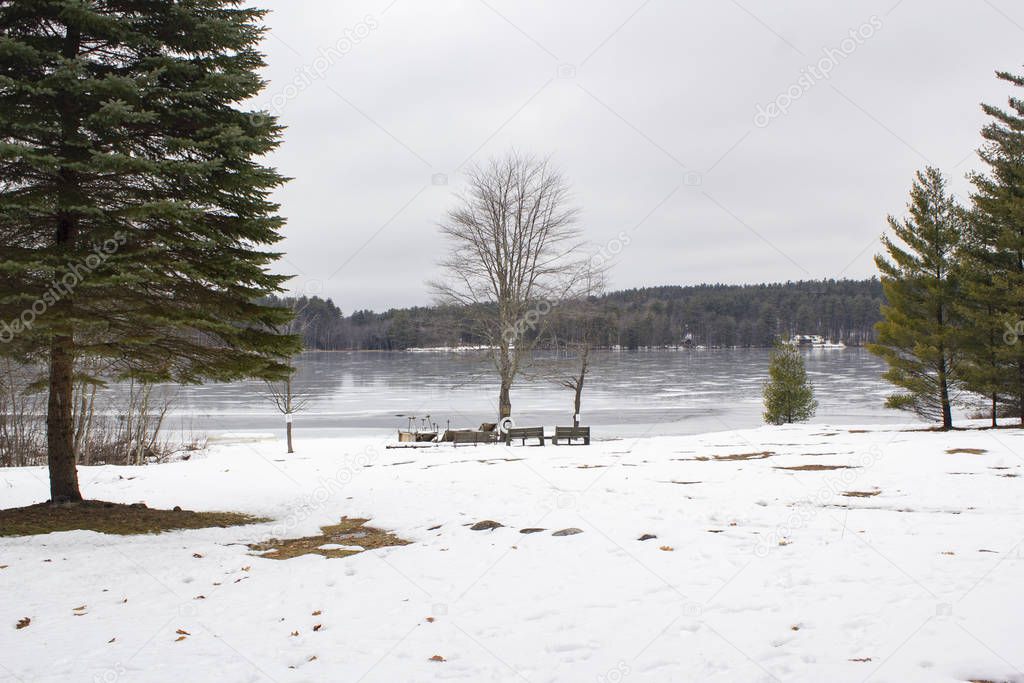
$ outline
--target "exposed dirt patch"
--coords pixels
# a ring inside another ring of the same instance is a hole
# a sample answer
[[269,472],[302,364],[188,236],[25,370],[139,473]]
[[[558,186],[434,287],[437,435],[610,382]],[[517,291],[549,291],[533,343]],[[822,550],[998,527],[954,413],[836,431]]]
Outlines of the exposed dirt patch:
[[737,454],[727,455],[699,456],[691,460],[704,462],[709,461],[743,461],[764,459],[775,456],[777,453],[770,451],[764,451],[762,452]]
[[880,495],[881,491],[877,490],[875,491],[848,491],[841,494],[846,497],[857,498],[867,498],[874,497]]
[[[342,558],[371,549],[407,545],[411,543],[381,529],[365,526],[371,520],[343,517],[338,524],[321,527],[322,535],[291,539],[270,539],[264,542],[247,546],[250,550],[261,553],[260,557],[278,560],[284,560],[308,554],[316,554],[330,558]],[[343,546],[339,548],[322,548],[331,545]]]
[[960,454],[981,455],[987,453],[987,449],[971,448],[953,448],[945,450],[947,454]]
[[75,530],[88,530],[106,534],[123,535],[149,534],[172,530],[235,526],[269,521],[240,513],[218,512],[196,512],[178,509],[168,510],[147,508],[144,504],[125,505],[99,501],[84,501],[80,503],[55,505],[44,503],[25,507],[0,510],[0,536],[23,536]]
[[776,466],[774,469],[792,471],[825,471],[851,469],[858,469],[858,467],[843,465],[820,465],[815,464],[811,465],[792,466],[788,467]]

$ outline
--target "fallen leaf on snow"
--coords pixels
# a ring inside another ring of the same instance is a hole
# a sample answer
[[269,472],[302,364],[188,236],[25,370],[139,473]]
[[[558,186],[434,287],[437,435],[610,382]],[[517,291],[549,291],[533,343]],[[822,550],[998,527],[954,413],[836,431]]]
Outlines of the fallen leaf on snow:
[[179,635],[187,636],[191,635],[190,633],[183,629],[177,629],[176,632]]
[[299,636],[299,631],[297,630],[293,631],[292,631],[290,635],[291,637],[295,637]]
[[198,553],[193,553],[193,558],[199,559],[203,558],[203,555],[197,552]]
[[431,657],[430,657],[429,661],[438,662],[445,662],[446,660],[443,656],[439,655],[435,655]]
[[315,632],[317,632],[321,630],[322,628],[322,624],[317,624],[313,626],[312,630]]
[[18,621],[16,625],[16,629],[20,630],[30,625],[32,619],[25,617]]
[[435,620],[435,618],[433,617],[427,617],[426,620],[429,623],[433,623]]
[[178,636],[175,640],[175,642],[179,642],[184,640],[188,637],[184,635],[180,635],[182,636]]
[[313,612],[312,611],[312,616],[319,616],[323,613],[322,612],[321,610],[317,610]]
[[664,545],[659,548],[661,551],[670,552],[674,551],[674,548],[670,546]]

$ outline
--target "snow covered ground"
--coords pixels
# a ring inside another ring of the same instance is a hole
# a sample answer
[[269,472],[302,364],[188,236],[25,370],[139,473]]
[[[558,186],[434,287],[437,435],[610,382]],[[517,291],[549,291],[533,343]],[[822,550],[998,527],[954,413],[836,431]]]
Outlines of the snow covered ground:
[[[286,457],[279,441],[218,444],[191,461],[143,468],[82,468],[83,492],[90,498],[207,510],[240,510],[275,520],[255,526],[119,538],[82,531],[0,541],[0,681],[604,681],[1024,681],[1024,433],[1018,431],[937,433],[812,425],[692,436],[602,441],[590,447],[445,447],[427,450],[386,450],[379,439],[298,440],[298,454]],[[308,535],[344,516],[365,517],[413,543],[339,559],[307,556],[281,561],[253,556],[245,544],[270,538]],[[46,474],[40,469],[0,470],[0,508],[29,504],[47,498]],[[506,526],[475,532],[468,526],[486,519]],[[566,527],[583,530],[572,536],[552,536]],[[852,469],[779,469],[812,465]]]

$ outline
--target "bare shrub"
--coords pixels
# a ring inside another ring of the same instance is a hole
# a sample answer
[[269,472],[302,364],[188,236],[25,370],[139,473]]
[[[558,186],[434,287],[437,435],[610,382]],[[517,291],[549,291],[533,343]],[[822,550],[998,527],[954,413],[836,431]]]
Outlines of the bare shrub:
[[20,467],[44,463],[46,459],[45,424],[45,394],[32,388],[33,370],[8,358],[1,358],[0,363],[0,467]]

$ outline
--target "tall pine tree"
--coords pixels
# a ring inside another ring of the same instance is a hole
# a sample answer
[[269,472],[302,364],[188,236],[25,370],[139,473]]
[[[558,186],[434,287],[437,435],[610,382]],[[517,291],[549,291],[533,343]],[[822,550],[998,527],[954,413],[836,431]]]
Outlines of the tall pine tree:
[[241,7],[238,0],[21,0],[0,2],[0,301],[0,353],[44,364],[48,389],[47,434],[52,500],[80,501],[72,426],[72,390],[77,359],[100,358],[113,363],[118,374],[153,381],[195,382],[256,376],[274,378],[286,375],[288,356],[298,348],[297,340],[274,331],[290,317],[288,311],[254,303],[261,297],[279,290],[284,278],[269,272],[282,222],[268,196],[284,179],[257,160],[277,146],[281,130],[272,117],[239,106],[261,91],[259,43],[263,11]]
[[904,222],[890,216],[890,227],[900,244],[883,235],[882,241],[887,254],[875,257],[888,303],[882,307],[883,320],[876,325],[878,340],[868,348],[890,365],[884,377],[903,390],[889,397],[887,405],[893,408],[910,410],[927,419],[941,422],[944,429],[953,427],[951,406],[959,384],[959,330],[956,325],[954,304],[958,296],[956,261],[965,232],[964,211],[947,192],[944,178],[936,168],[917,173],[910,196],[909,216]]
[[1006,411],[1014,400],[1008,396],[1008,368],[1004,357],[1008,340],[1012,343],[1016,338],[1007,337],[1006,322],[1009,318],[1001,311],[1003,289],[994,284],[999,281],[997,265],[987,242],[985,219],[975,211],[970,214],[967,236],[962,249],[958,272],[962,295],[954,307],[962,323],[962,349],[961,372],[965,389],[985,399],[989,409],[992,427],[997,427],[1000,413]]
[[[1024,101],[1011,96],[1008,110],[984,104],[983,109],[993,120],[981,131],[986,142],[979,154],[988,167],[988,173],[971,176],[975,187],[972,238],[966,269],[967,292],[971,303],[966,313],[971,340],[968,377],[972,389],[989,397],[993,403],[993,411],[1012,411],[1024,423],[1024,339],[1019,335],[1024,319]],[[1017,87],[1024,87],[1024,78],[1001,71],[999,78]]]

